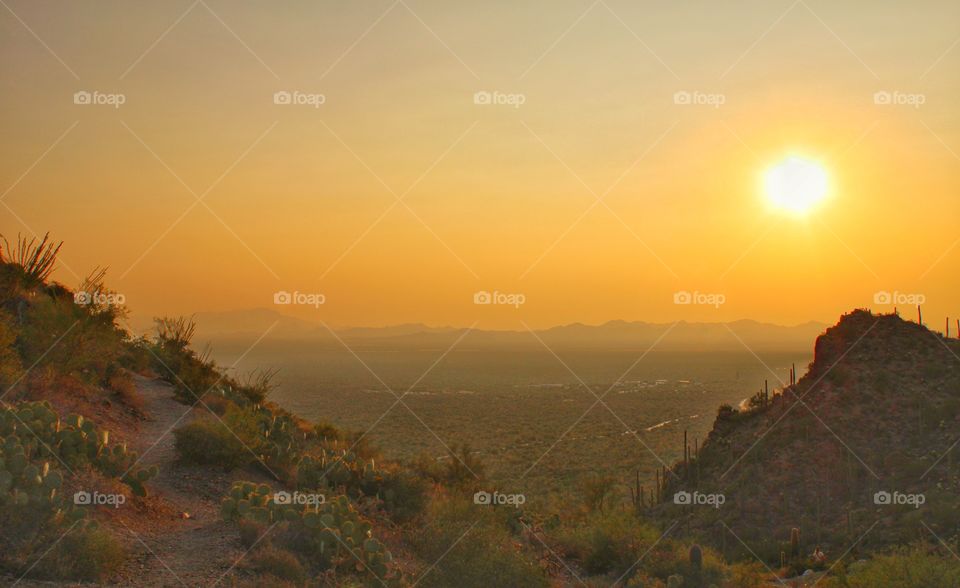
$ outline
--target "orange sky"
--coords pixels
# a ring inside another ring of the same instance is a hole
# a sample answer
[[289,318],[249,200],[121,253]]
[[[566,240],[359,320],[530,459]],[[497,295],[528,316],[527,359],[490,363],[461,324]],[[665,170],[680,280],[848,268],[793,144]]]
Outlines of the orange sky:
[[[273,3],[215,0],[141,4],[11,1],[0,12],[0,191],[0,233],[47,232],[66,242],[57,279],[73,286],[96,265],[109,265],[109,284],[125,296],[135,315],[265,307],[338,325],[378,325],[411,322],[510,328],[612,320],[727,320],[746,317],[773,322],[831,321],[854,306],[886,310],[876,293],[898,293],[905,305],[922,295],[926,319],[940,329],[945,315],[959,316],[960,216],[960,6],[950,2],[916,2],[905,8],[866,2],[743,2],[640,5],[629,2],[453,2]],[[758,187],[762,171],[793,152],[820,161],[830,175],[830,196],[805,218],[772,211]],[[322,306],[272,304],[277,291],[324,294]],[[523,294],[523,306],[473,304],[476,291]],[[123,105],[73,103],[75,91],[108,94],[122,94]],[[724,304],[674,304],[680,291],[722,295]],[[323,104],[274,104],[277,91],[294,92],[305,103],[322,94]],[[501,104],[475,104],[477,91],[492,93]]]

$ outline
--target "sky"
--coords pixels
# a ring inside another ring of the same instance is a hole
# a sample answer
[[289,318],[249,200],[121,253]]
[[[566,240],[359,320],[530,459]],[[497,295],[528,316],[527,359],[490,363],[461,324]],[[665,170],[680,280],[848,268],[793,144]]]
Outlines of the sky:
[[[960,5],[954,2],[862,2],[788,1],[636,3],[616,0],[535,2],[383,1],[348,2],[185,0],[171,2],[3,0],[0,13],[0,234],[45,234],[65,242],[55,279],[74,287],[97,266],[109,267],[107,281],[137,317],[263,307],[332,325],[375,326],[413,322],[509,329],[622,319],[660,322],[753,319],[775,323],[830,322],[856,306],[885,311],[922,302],[926,321],[940,329],[946,316],[957,317],[960,256]],[[802,215],[773,207],[763,187],[764,173],[789,157],[800,157],[827,174],[824,200]]]

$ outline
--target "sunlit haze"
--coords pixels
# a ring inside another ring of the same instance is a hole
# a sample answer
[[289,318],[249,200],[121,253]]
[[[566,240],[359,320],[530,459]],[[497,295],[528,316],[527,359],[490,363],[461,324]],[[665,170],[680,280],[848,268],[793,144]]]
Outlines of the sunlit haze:
[[[263,2],[64,3],[52,11],[45,2],[10,0],[0,12],[0,65],[3,69],[0,233],[46,234],[65,242],[55,278],[73,287],[96,266],[108,266],[107,283],[124,296],[135,317],[263,307],[336,326],[414,323],[505,329],[621,319],[658,322],[751,319],[776,323],[831,322],[854,306],[889,311],[922,298],[925,317],[940,327],[960,286],[957,221],[960,217],[959,4],[924,1],[907,11],[893,3],[770,2],[692,3],[573,2]],[[718,293],[724,304],[696,303]],[[477,293],[490,293],[490,304],[478,303]]]

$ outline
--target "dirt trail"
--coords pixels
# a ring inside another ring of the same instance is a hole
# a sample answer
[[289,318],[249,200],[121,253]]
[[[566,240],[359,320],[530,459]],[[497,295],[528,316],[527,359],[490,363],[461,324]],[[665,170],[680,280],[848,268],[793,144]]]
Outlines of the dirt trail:
[[[203,407],[193,410],[175,400],[173,388],[162,381],[136,377],[137,388],[143,399],[147,419],[135,441],[129,444],[141,454],[141,466],[157,465],[160,473],[147,483],[152,503],[159,507],[144,515],[148,520],[138,520],[136,513],[124,520],[120,531],[129,534],[132,552],[128,561],[108,586],[144,586],[152,588],[183,586],[210,586],[220,581],[243,554],[234,531],[219,517],[219,502],[231,484],[230,476],[201,468],[187,467],[176,464],[173,429],[190,422]],[[229,577],[219,585],[229,585]],[[182,513],[189,513],[190,518],[183,518]]]

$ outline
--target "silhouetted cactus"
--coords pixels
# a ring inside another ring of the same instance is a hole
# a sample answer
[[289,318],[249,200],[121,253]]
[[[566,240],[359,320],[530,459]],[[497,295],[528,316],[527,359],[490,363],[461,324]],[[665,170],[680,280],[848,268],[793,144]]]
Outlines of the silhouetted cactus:
[[689,548],[689,562],[694,571],[699,574],[702,568],[703,558],[702,548],[699,545],[695,544]]

